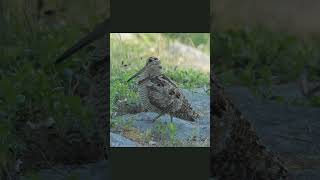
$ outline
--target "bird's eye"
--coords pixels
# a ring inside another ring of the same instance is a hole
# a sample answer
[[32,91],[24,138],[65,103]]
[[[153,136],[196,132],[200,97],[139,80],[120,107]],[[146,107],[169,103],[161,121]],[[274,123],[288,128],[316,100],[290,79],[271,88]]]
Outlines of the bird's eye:
[[150,57],[148,61],[149,63],[153,61]]

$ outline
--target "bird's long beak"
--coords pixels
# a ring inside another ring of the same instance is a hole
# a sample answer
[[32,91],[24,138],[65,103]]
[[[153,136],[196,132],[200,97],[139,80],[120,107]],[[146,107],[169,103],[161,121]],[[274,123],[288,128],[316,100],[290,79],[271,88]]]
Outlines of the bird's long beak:
[[80,49],[94,41],[100,38],[106,34],[110,31],[110,22],[109,18],[102,23],[96,26],[95,29],[86,36],[79,40],[77,43],[67,50],[60,56],[56,59],[55,63],[57,64],[61,62],[68,57],[72,55]]
[[147,66],[144,67],[139,71],[127,80],[127,82],[131,81],[131,80],[139,75],[145,71],[146,67]]

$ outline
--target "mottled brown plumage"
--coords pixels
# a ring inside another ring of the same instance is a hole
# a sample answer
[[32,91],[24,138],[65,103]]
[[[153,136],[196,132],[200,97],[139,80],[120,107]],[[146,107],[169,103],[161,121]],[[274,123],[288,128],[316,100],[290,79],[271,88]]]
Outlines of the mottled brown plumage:
[[273,180],[286,179],[287,174],[287,170],[280,159],[278,158],[276,154],[267,149],[260,141],[254,129],[248,120],[244,118],[240,111],[236,108],[231,100],[226,95],[214,74],[212,74],[211,79],[213,90],[213,104],[212,113],[214,118],[211,124],[212,155],[211,160],[211,169],[212,175],[224,180],[245,180],[249,179],[262,180]]
[[138,89],[141,101],[142,107],[148,111],[155,112],[160,115],[156,118],[154,120],[165,114],[169,114],[172,121],[172,116],[180,118],[186,120],[190,121],[194,121],[199,116],[192,108],[190,104],[181,91],[173,81],[163,74],[161,72],[162,67],[158,58],[154,57],[148,57],[145,67],[138,72],[127,81],[129,81],[139,75],[141,75],[138,80]]

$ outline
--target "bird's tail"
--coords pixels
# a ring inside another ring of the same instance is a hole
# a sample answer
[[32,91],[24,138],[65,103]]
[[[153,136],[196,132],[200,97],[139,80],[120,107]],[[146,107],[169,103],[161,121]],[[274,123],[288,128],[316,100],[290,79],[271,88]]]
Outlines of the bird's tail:
[[189,121],[190,121],[194,122],[199,116],[200,115],[196,112],[195,112],[186,98],[184,98],[182,104],[181,108],[177,111],[172,114],[175,117]]

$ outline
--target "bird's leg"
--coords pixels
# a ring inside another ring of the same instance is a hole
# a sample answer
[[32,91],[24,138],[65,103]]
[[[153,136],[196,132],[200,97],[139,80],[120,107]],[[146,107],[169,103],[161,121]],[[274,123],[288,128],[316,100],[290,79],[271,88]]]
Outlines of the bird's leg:
[[171,122],[172,123],[173,118],[170,114]]
[[156,122],[154,121],[156,120],[164,114],[162,113],[160,114],[156,117],[156,118],[152,120],[152,122]]

